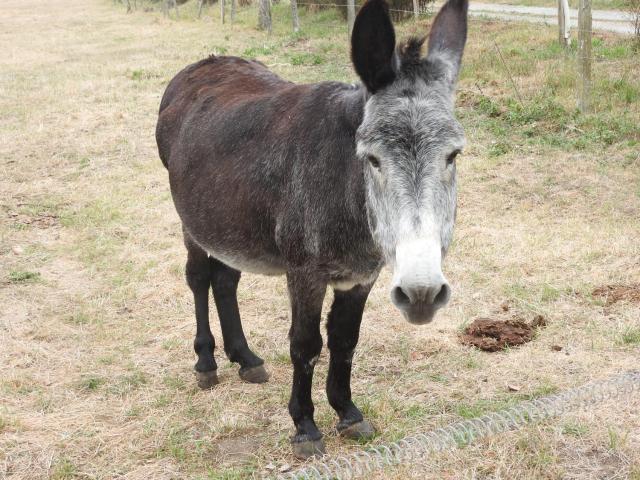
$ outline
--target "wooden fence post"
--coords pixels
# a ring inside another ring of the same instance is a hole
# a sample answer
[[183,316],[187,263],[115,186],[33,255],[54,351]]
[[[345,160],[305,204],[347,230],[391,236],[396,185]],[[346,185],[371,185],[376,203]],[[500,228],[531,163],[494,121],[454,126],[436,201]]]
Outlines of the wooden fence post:
[[219,0],[220,6],[220,11],[221,23],[224,24],[225,22],[225,0]]
[[270,7],[270,0],[259,0],[259,28],[263,30],[267,30],[270,34],[272,30],[272,23]]
[[585,113],[589,110],[590,106],[591,68],[591,31],[592,25],[591,0],[580,0],[579,4],[578,21],[578,76],[577,87],[578,101],[577,101],[580,112]]
[[558,0],[558,17],[559,37],[559,41],[560,45],[564,47],[568,47],[570,43],[569,35],[570,27],[570,12],[568,2],[568,0]]
[[297,0],[290,0],[292,17],[293,29],[294,32],[298,32],[300,28],[298,11],[297,4]]
[[417,0],[413,0],[413,4],[414,18],[416,20],[418,20],[419,14],[419,1]]
[[352,33],[355,20],[355,0],[347,0],[347,19],[348,23],[349,35]]

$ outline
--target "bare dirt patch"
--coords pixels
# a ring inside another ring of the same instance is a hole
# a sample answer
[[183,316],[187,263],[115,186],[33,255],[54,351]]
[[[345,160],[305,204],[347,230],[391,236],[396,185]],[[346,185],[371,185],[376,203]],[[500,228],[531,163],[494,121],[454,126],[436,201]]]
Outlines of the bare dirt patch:
[[625,285],[621,285],[608,285],[599,287],[593,290],[592,296],[603,299],[606,305],[611,305],[620,301],[624,301],[640,303],[640,284]]
[[263,442],[254,435],[247,435],[242,437],[233,437],[220,440],[217,444],[218,456],[222,463],[227,466],[248,464],[254,461]]
[[34,215],[21,214],[13,211],[8,214],[10,218],[14,223],[26,226],[33,226],[37,228],[49,228],[58,225],[59,221],[57,215],[49,213],[38,213]]
[[465,329],[464,333],[460,338],[461,343],[478,348],[485,351],[492,352],[498,351],[508,347],[517,346],[531,341],[537,328],[545,326],[546,322],[545,318],[538,314],[529,324],[521,319],[499,320],[488,318],[479,318],[475,320]]

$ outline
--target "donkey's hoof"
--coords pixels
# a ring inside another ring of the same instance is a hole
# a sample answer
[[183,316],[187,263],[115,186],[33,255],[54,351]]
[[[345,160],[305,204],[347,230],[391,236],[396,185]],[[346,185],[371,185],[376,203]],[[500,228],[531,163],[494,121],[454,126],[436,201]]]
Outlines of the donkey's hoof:
[[196,371],[196,377],[197,383],[199,388],[204,390],[209,389],[213,387],[219,383],[217,374],[217,370],[210,370],[212,371],[200,372]]
[[263,365],[247,368],[241,368],[239,371],[239,375],[242,380],[249,383],[266,383],[269,379],[269,375]]
[[372,425],[368,420],[364,419],[365,420],[343,427],[339,424],[337,428],[340,436],[350,439],[355,440],[365,440],[370,439],[374,437],[376,432],[374,427]]
[[312,440],[305,436],[307,438],[299,440],[292,439],[292,447],[294,456],[299,459],[304,460],[314,456],[323,456],[326,452],[323,440],[321,438],[317,440]]

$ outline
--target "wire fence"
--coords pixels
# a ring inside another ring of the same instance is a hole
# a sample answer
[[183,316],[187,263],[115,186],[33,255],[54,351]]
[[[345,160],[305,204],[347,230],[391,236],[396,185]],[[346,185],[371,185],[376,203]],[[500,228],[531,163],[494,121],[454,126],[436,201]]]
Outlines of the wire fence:
[[[198,18],[215,23],[236,23],[251,24],[266,32],[268,41],[281,38],[284,43],[290,41],[291,34],[306,33],[321,25],[322,30],[332,32],[327,35],[341,36],[347,40],[350,34],[355,14],[364,0],[340,0],[336,1],[310,0],[200,0],[196,1],[178,0],[113,0],[127,6],[128,12],[139,7],[161,9],[166,17],[177,19],[183,17],[180,11],[193,15],[195,6]],[[595,33],[592,23],[571,19],[570,40],[565,30],[559,25],[558,45],[562,47],[545,59],[556,63],[555,69],[566,74],[567,69],[572,71],[575,104],[582,112],[595,111],[589,99],[592,95],[592,63],[607,59],[598,57],[598,51],[585,46],[591,45],[591,38]],[[522,106],[529,101],[536,101],[536,94],[527,95],[528,80],[522,77],[522,60],[511,54],[514,45],[503,45],[499,40],[491,39],[489,44],[494,53],[487,60],[498,68],[508,89],[513,92],[513,98]],[[409,25],[420,24],[424,26],[424,34],[428,33],[427,23],[433,17],[440,5],[433,0],[388,0],[390,13],[396,22],[401,21],[404,30],[416,30]],[[523,22],[536,22],[548,26],[555,25],[560,16],[538,16],[534,19],[515,13],[510,13],[470,11],[470,25],[481,23],[506,25],[511,24],[515,32]],[[327,16],[320,13],[330,10],[340,10],[341,16]],[[298,8],[307,10],[302,16],[298,13]],[[402,4],[413,8],[399,8]],[[479,92],[484,95],[476,82]]]
[[276,480],[330,480],[334,479],[347,480],[369,476],[389,467],[416,462],[430,455],[468,445],[490,436],[518,429],[530,424],[534,424],[609,401],[623,402],[637,397],[640,392],[640,372],[633,371],[623,373],[608,379],[594,382],[553,395],[523,402],[507,409],[487,414],[481,417],[461,421],[436,430],[409,436],[392,443],[378,445],[344,456],[333,457],[328,456],[294,471],[275,476]]

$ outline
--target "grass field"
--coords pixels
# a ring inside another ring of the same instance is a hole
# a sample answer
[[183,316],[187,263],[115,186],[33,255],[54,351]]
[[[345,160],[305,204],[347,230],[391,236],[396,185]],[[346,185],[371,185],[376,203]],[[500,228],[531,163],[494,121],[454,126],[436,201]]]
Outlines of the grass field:
[[[195,1],[183,6],[178,22],[153,11],[128,14],[108,0],[5,0],[0,8],[0,323],[0,478],[238,479],[265,472],[268,466],[296,465],[287,442],[293,428],[286,409],[291,371],[287,352],[288,309],[285,280],[244,274],[239,293],[245,328],[255,351],[265,358],[272,377],[268,385],[244,385],[218,349],[221,384],[207,393],[197,390],[192,370],[194,322],[192,300],[183,278],[184,255],[179,223],[170,198],[166,173],[158,158],[153,134],[160,97],[167,82],[182,67],[211,53],[256,56],[284,77],[301,82],[325,79],[356,80],[348,60],[346,29],[334,12],[301,13],[303,32],[291,35],[286,4],[274,8],[275,30],[271,37],[255,30],[255,10],[240,11],[237,24],[220,27],[215,6],[195,21]],[[458,100],[458,114],[467,131],[468,147],[458,162],[460,189],[456,238],[445,266],[455,294],[450,305],[431,326],[419,328],[404,322],[388,300],[389,273],[383,273],[369,300],[354,369],[354,398],[379,431],[378,440],[390,440],[640,366],[640,304],[631,297],[612,303],[590,294],[597,286],[640,284],[640,85],[637,73],[640,57],[627,40],[610,35],[595,36],[593,115],[575,113],[573,53],[559,51],[554,28],[472,20]],[[393,479],[640,479],[640,399],[634,398],[514,432],[375,477]],[[540,313],[549,321],[532,342],[518,349],[488,354],[460,345],[457,333],[477,316],[531,318]],[[323,352],[315,379],[316,416],[331,453],[353,451],[361,446],[338,439],[332,431],[335,419],[322,390],[328,362]],[[400,26],[401,35],[426,32],[427,20]],[[215,338],[222,339],[213,312]]]

